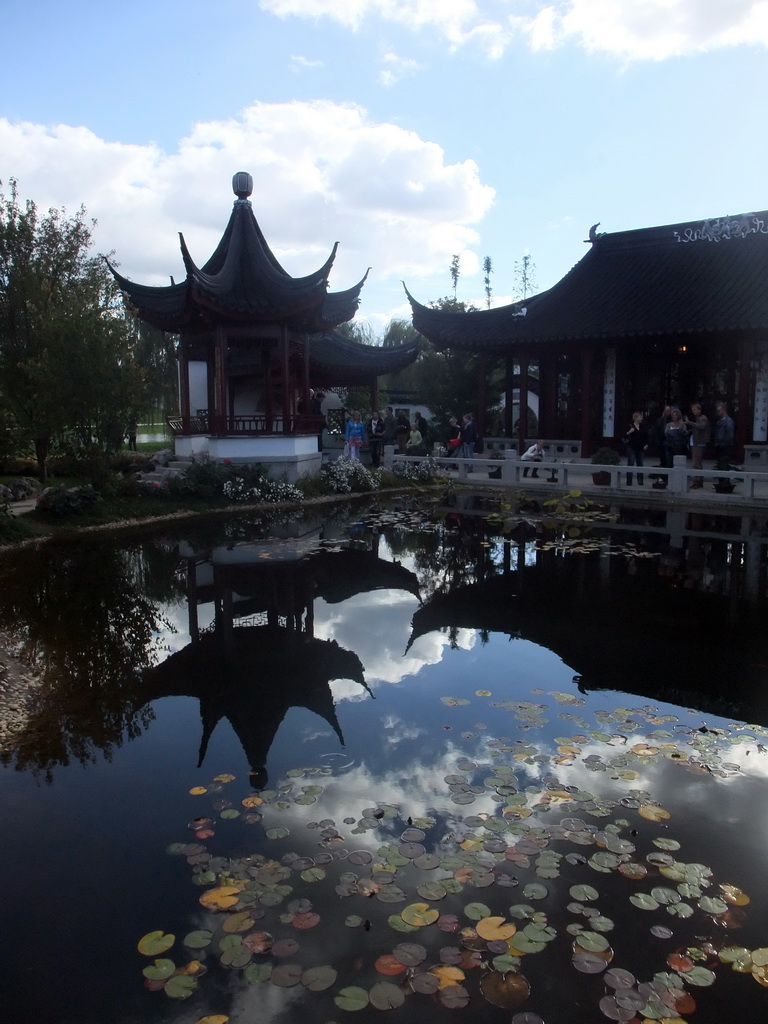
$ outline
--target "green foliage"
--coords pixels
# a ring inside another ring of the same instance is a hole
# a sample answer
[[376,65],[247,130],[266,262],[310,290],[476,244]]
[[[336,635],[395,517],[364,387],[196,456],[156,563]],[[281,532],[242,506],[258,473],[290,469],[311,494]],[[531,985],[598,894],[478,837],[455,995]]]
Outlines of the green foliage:
[[490,257],[486,256],[483,261],[484,283],[484,288],[486,296],[487,309],[491,309],[491,295],[492,291],[490,277],[493,272],[492,262]]
[[525,300],[529,295],[533,294],[538,286],[535,275],[536,266],[533,262],[530,254],[525,254],[520,261],[514,262],[514,275],[515,281],[513,287],[513,298],[516,300]]
[[16,436],[16,450],[34,449],[40,477],[45,480],[48,458],[57,444],[88,463],[91,478],[97,483],[103,478],[109,457],[121,447],[128,423],[137,411],[159,401],[172,378],[172,344],[142,331],[124,311],[117,284],[103,259],[91,253],[93,222],[88,222],[82,207],[71,217],[63,210],[39,211],[33,201],[20,204],[15,180],[10,181],[10,196],[0,193],[0,397]]
[[38,513],[44,517],[54,519],[62,519],[74,516],[90,508],[101,500],[99,493],[90,485],[69,488],[61,486],[47,488],[38,499],[36,509]]
[[594,453],[591,458],[591,463],[595,465],[618,465],[621,461],[620,455],[613,449],[606,447],[599,447]]
[[9,503],[0,497],[0,545],[9,544],[27,538],[32,534],[27,524],[19,520],[12,514]]

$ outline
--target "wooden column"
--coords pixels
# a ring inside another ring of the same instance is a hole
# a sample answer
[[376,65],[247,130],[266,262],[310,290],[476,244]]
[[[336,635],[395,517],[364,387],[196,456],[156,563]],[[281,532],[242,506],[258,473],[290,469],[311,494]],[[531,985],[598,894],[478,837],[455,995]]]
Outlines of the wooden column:
[[216,378],[215,399],[215,415],[217,419],[216,432],[227,434],[227,383],[227,337],[223,327],[217,326],[216,330],[215,351],[215,374]]
[[215,340],[211,340],[206,346],[206,386],[208,418],[208,430],[213,431],[213,418],[215,414],[216,398],[216,379]]
[[756,348],[751,340],[743,340],[739,346],[738,414],[735,421],[735,449],[734,456],[739,462],[743,461],[743,448],[752,438],[752,427],[754,415],[752,379],[752,362]]
[[592,444],[591,399],[593,351],[586,347],[582,352],[581,436],[581,452],[583,458],[591,453]]
[[370,391],[371,411],[379,411],[379,390],[378,377],[374,377],[371,382],[370,387]]
[[504,432],[506,437],[511,438],[514,431],[514,410],[513,406],[514,396],[514,356],[508,355],[505,359],[505,398],[504,421]]
[[273,406],[272,381],[271,367],[272,359],[272,339],[265,341],[262,348],[262,359],[264,371],[264,391],[265,413],[265,433],[272,433],[273,427],[273,417],[274,413]]
[[539,417],[540,433],[543,437],[556,438],[561,437],[557,428],[558,358],[556,350],[550,348],[540,357],[539,366]]
[[182,418],[184,432],[189,432],[189,417],[191,416],[190,403],[189,368],[189,342],[183,335],[180,339],[178,349],[179,371],[179,386],[180,414]]
[[476,416],[476,428],[478,436],[484,437],[486,429],[487,379],[486,381],[487,369],[487,357],[484,351],[478,354],[478,379],[477,383],[478,405]]
[[282,404],[283,434],[290,433],[291,429],[290,376],[289,330],[284,326],[281,331],[280,346],[280,372],[282,392]]
[[529,359],[528,353],[521,353],[519,358],[520,362],[519,413],[518,448],[519,454],[523,454],[526,449],[527,445],[526,439],[528,435],[528,381]]
[[310,335],[305,333],[303,341],[302,391],[302,406],[305,415],[311,414],[309,393],[310,387]]

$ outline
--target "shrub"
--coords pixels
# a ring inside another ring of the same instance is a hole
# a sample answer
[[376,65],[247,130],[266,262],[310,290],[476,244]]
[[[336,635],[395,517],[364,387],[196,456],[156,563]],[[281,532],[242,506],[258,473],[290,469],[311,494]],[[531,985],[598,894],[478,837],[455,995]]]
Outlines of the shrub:
[[90,484],[78,487],[68,488],[63,486],[51,487],[44,490],[37,501],[36,511],[45,516],[58,519],[65,518],[75,515],[91,507],[101,500],[100,495]]
[[323,483],[331,493],[361,493],[368,492],[378,489],[379,485],[380,475],[376,470],[369,470],[358,460],[341,456],[334,460],[323,464],[320,472],[320,476]]
[[12,513],[8,501],[0,498],[0,545],[5,544],[24,539],[30,535],[30,529],[28,525],[18,520]]
[[260,502],[301,501],[305,495],[300,489],[284,481],[276,480],[266,476],[262,476],[254,482],[246,479],[242,476],[236,476],[225,481],[223,487],[223,494],[229,500],[237,502]]
[[400,482],[415,483],[431,483],[447,475],[440,465],[431,456],[416,462],[410,462],[394,461],[393,472]]
[[592,465],[618,465],[621,461],[620,455],[613,449],[606,447],[599,447],[594,453],[591,458]]

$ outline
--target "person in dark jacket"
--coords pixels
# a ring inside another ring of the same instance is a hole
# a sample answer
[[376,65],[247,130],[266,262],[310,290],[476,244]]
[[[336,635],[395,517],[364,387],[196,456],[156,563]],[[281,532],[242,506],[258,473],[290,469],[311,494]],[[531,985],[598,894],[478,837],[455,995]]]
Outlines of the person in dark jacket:
[[728,408],[725,402],[719,402],[716,407],[718,416],[714,428],[714,444],[717,468],[723,470],[730,469],[735,436],[735,423],[728,413]]
[[463,416],[461,431],[461,435],[463,450],[463,457],[471,460],[474,456],[474,450],[477,436],[472,413],[468,413]]
[[[643,464],[643,458],[647,445],[648,430],[641,411],[635,411],[632,415],[632,421],[622,437],[625,447],[628,467],[637,466],[639,471]],[[638,471],[637,476],[638,485],[642,486],[644,482],[644,474]],[[626,478],[627,485],[633,485],[633,472],[628,472]]]

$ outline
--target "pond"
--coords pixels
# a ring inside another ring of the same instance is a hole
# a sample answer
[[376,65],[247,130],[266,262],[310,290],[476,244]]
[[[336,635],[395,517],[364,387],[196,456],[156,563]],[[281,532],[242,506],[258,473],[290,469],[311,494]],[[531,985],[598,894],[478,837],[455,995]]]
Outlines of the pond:
[[2,928],[4,952],[0,973],[6,1017],[50,1024],[178,1024],[456,1020],[496,1024],[593,1024],[597,1021],[758,1021],[768,1013],[768,901],[763,859],[768,830],[768,730],[765,523],[707,515],[613,509],[608,516],[563,505],[557,520],[467,498],[447,503],[360,504],[288,522],[250,517],[162,529],[130,538],[95,535],[7,554],[0,559],[0,628],[11,633],[43,677],[29,721],[0,772],[4,813]]

